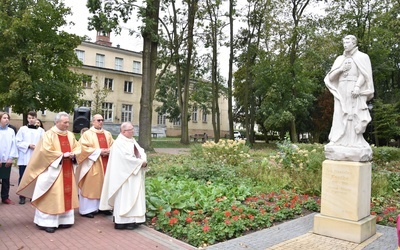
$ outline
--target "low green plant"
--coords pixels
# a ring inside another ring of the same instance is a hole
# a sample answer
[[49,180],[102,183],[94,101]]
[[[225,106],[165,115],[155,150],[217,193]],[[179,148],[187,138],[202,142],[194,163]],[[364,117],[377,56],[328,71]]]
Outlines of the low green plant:
[[[147,216],[149,225],[171,236],[198,247],[206,247],[211,244],[237,237],[252,231],[271,226],[281,221],[295,218],[311,212],[318,212],[320,208],[319,194],[321,189],[322,163],[325,159],[322,144],[305,144],[293,145],[287,140],[276,145],[276,152],[270,146],[264,151],[259,147],[255,150],[251,150],[245,145],[229,142],[192,146],[189,154],[175,155],[150,155],[149,160],[150,170],[146,179]],[[394,160],[381,165],[381,161],[373,161],[371,214],[376,215],[378,224],[393,226],[395,215],[400,213],[398,205],[400,178],[396,169],[400,161]],[[238,157],[242,151],[248,155]]]

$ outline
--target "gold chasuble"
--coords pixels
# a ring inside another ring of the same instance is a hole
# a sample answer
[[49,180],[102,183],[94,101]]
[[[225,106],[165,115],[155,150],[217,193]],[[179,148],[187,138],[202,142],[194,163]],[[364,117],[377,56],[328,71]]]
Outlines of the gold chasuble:
[[63,157],[63,152],[71,152],[77,156],[81,153],[81,146],[76,140],[74,134],[68,131],[59,131],[55,126],[45,133],[37,145],[27,166],[17,191],[17,195],[22,195],[28,198],[32,198],[32,205],[43,213],[55,215],[64,213],[75,208],[79,207],[77,187],[74,174],[74,168],[72,159]]
[[105,130],[99,130],[92,127],[84,133],[83,133],[80,139],[80,142],[82,146],[82,152],[78,160],[81,164],[80,165],[80,172],[78,176],[78,186],[80,189],[80,195],[88,199],[100,199],[102,186],[103,186],[105,172],[107,167],[108,160],[108,156],[104,156],[98,155],[99,157],[94,159],[90,157],[97,152],[96,151],[100,154],[99,150],[111,147],[114,141],[110,132]]
[[[105,136],[104,133],[97,133],[97,136],[100,148],[108,148],[108,144]],[[107,166],[108,159],[108,155],[104,156],[101,156],[103,167],[104,174],[105,174]]]

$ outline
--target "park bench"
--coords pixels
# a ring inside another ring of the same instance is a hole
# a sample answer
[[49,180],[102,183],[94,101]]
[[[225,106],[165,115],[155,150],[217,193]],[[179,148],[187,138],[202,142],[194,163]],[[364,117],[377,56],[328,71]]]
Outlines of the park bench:
[[202,142],[204,142],[208,140],[208,136],[205,132],[204,134],[198,134],[190,135],[190,139],[193,139],[194,143],[195,142],[199,141],[200,138]]

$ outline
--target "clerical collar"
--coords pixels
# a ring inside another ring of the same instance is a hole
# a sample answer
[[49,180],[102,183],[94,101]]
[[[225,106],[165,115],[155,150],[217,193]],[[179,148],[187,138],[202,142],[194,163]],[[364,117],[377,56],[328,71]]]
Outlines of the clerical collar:
[[38,127],[37,126],[28,124],[27,127],[31,129],[37,129]]
[[352,57],[355,52],[358,51],[358,47],[357,46],[355,47],[350,51],[346,52],[348,51],[344,51],[344,56],[347,57]]
[[93,127],[96,131],[97,130],[101,131],[103,128],[99,128]]

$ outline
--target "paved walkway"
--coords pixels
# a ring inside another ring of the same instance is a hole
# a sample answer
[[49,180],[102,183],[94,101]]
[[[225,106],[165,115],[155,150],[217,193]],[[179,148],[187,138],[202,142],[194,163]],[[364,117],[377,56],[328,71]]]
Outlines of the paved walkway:
[[[16,168],[12,170],[11,181],[10,198],[17,204],[13,205],[7,205],[0,203],[0,249],[9,249],[13,250],[28,249],[117,249],[172,249],[180,250],[196,248],[143,225],[134,230],[114,230],[111,216],[97,215],[92,219],[81,217],[76,210],[75,215],[75,223],[73,227],[66,229],[58,229],[55,233],[50,234],[38,229],[33,223],[34,209],[28,202],[24,205],[18,205],[18,198],[16,194],[18,173]],[[214,250],[219,249],[244,249],[248,250],[279,249],[303,250],[316,249],[333,249],[338,250],[342,249],[393,250],[397,249],[397,236],[395,228],[389,227],[377,226],[377,235],[360,244],[356,244],[327,237],[311,234],[314,214],[294,220],[232,240],[210,246],[206,249]],[[166,150],[166,153],[180,152],[180,149]]]

